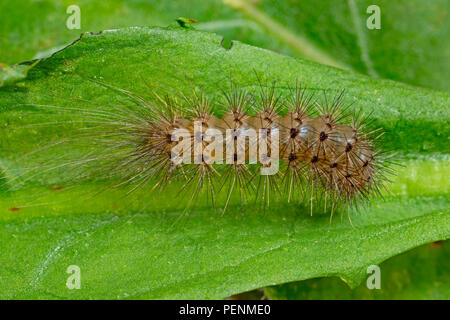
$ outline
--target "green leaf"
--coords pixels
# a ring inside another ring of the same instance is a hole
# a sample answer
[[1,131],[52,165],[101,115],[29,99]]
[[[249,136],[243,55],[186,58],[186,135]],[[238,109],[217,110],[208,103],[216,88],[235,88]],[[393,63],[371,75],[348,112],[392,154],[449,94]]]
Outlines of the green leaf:
[[438,242],[426,245],[390,259],[380,265],[380,289],[368,289],[365,283],[352,290],[343,282],[336,278],[326,278],[314,279],[265,288],[265,295],[271,299],[365,299],[410,299],[414,300],[433,299],[449,300],[450,296],[450,280],[448,271],[450,267],[449,263],[450,243],[446,242]]
[[[178,27],[174,28],[134,28],[106,31],[100,34],[87,34],[70,46],[36,65],[20,87],[0,88],[0,165],[3,170],[3,179],[12,187],[11,191],[0,193],[0,240],[2,244],[0,290],[1,298],[219,298],[260,287],[322,276],[338,276],[354,287],[365,277],[367,265],[380,263],[388,258],[425,243],[450,238],[449,185],[444,173],[449,171],[448,150],[448,93],[414,87],[386,80],[377,80],[318,64],[292,58],[236,42],[230,50],[223,49],[220,36]],[[242,213],[236,198],[224,217],[202,202],[185,217],[176,192],[177,184],[161,194],[150,194],[144,189],[126,197],[121,188],[100,192],[106,185],[91,181],[71,182],[63,168],[33,177],[19,186],[16,179],[26,167],[38,167],[61,156],[58,152],[43,148],[33,157],[22,157],[26,153],[71,136],[75,127],[63,120],[82,118],[75,110],[69,114],[46,108],[33,107],[27,104],[90,108],[98,104],[113,104],[122,101],[117,92],[89,80],[94,79],[146,96],[151,89],[161,94],[191,93],[193,88],[200,88],[213,100],[228,88],[230,74],[236,83],[255,93],[258,88],[257,74],[265,81],[277,81],[277,92],[288,94],[287,85],[298,79],[311,91],[346,89],[348,102],[354,102],[353,106],[372,113],[376,124],[387,130],[386,148],[392,148],[405,155],[398,176],[391,186],[393,194],[386,196],[386,201],[373,201],[366,210],[352,214],[353,227],[346,218],[330,220],[318,211],[310,218],[308,205],[288,204],[282,199],[264,212],[257,206],[247,206]],[[79,291],[66,288],[67,269],[72,264],[81,268],[82,287]],[[55,122],[59,125],[35,125]]]

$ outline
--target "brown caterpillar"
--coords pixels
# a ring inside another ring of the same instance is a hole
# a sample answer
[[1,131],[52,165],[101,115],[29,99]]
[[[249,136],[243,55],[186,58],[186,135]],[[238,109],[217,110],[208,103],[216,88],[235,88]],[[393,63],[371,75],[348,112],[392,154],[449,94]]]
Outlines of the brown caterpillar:
[[[392,172],[386,156],[378,149],[377,142],[382,135],[379,129],[372,129],[371,120],[361,114],[351,113],[343,103],[344,92],[337,93],[330,102],[324,94],[324,100],[321,104],[298,85],[292,88],[287,99],[275,93],[275,86],[261,86],[257,97],[231,83],[231,90],[223,93],[223,102],[213,104],[204,94],[194,91],[190,97],[184,95],[179,99],[156,96],[159,103],[151,104],[130,92],[110,86],[135,101],[133,106],[109,106],[104,110],[100,108],[81,112],[94,122],[102,124],[82,134],[92,148],[85,160],[77,161],[76,165],[98,162],[90,174],[96,176],[120,178],[117,186],[127,184],[133,185],[131,191],[151,184],[151,190],[161,189],[175,181],[182,181],[181,190],[189,194],[188,207],[195,201],[202,190],[206,190],[214,206],[218,194],[226,194],[223,208],[225,212],[234,191],[238,193],[242,206],[252,198],[261,199],[267,207],[272,194],[278,195],[286,193],[288,203],[298,195],[299,201],[309,201],[312,215],[314,205],[319,205],[332,213],[339,207],[357,206],[366,202],[374,196],[381,196],[381,189],[385,187],[386,175]],[[273,167],[278,168],[274,173],[263,174]],[[222,116],[215,116],[216,109],[222,110]],[[80,136],[74,139],[80,141]]]
[[[374,195],[380,195],[380,190],[384,185],[386,169],[381,154],[376,145],[376,141],[381,135],[380,130],[369,129],[370,121],[360,115],[351,115],[343,104],[343,92],[336,95],[330,103],[320,104],[312,101],[312,95],[306,95],[301,86],[291,89],[290,96],[284,101],[275,94],[275,85],[266,89],[262,88],[258,99],[232,85],[230,93],[224,93],[224,101],[220,106],[226,113],[220,118],[213,114],[214,107],[205,96],[194,92],[193,97],[183,96],[185,106],[171,98],[160,99],[162,106],[150,117],[146,119],[147,123],[144,127],[137,127],[133,135],[141,139],[136,141],[134,158],[146,157],[147,167],[145,174],[150,178],[158,177],[155,186],[160,186],[179,176],[186,181],[182,187],[194,186],[190,200],[195,199],[202,188],[206,185],[214,205],[216,184],[228,185],[228,192],[225,204],[226,209],[234,188],[238,190],[243,204],[253,191],[268,205],[271,192],[280,192],[280,180],[287,186],[289,202],[297,189],[311,201],[311,213],[313,202],[330,201],[332,213],[337,205],[356,205],[362,200],[368,200]],[[249,162],[257,162],[257,168],[266,167],[278,158],[283,164],[282,173],[278,172],[272,175],[259,175],[259,171],[251,170]],[[205,152],[212,142],[207,130],[217,130],[223,137],[223,148],[215,148],[212,153]],[[271,134],[276,128],[279,132],[279,155],[270,155],[272,145]],[[258,142],[258,150],[265,145],[265,151],[257,155],[249,150],[254,142]],[[187,155],[176,148],[187,137],[190,141],[186,145]],[[258,138],[247,136],[250,129],[259,132]],[[218,155],[222,156],[223,164],[212,161]],[[312,110],[314,105],[320,113],[313,118]],[[178,134],[179,130],[185,132],[182,140]],[[257,174],[259,176],[258,187],[254,187]],[[256,114],[249,116],[256,108]],[[282,116],[283,109],[288,111]],[[196,129],[196,123],[201,125]]]

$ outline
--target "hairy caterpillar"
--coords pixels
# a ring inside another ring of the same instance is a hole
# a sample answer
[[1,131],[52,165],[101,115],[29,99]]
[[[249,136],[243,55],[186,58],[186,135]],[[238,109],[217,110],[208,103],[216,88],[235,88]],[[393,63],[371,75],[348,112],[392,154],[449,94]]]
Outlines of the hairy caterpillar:
[[94,125],[73,137],[74,141],[87,140],[90,150],[82,157],[64,165],[78,168],[92,165],[89,172],[83,174],[119,179],[114,186],[131,185],[129,192],[148,186],[151,191],[163,191],[164,187],[176,181],[180,182],[179,191],[188,194],[188,208],[197,198],[204,189],[215,207],[218,195],[224,195],[223,210],[227,208],[233,193],[237,194],[242,205],[253,199],[261,199],[265,206],[269,206],[271,197],[286,194],[288,203],[294,199],[310,202],[311,213],[316,205],[331,209],[331,216],[338,207],[356,206],[380,194],[387,180],[386,175],[392,172],[387,158],[377,145],[382,134],[379,129],[372,129],[370,117],[350,112],[343,102],[343,92],[337,93],[330,101],[325,94],[323,101],[313,100],[313,95],[306,94],[299,84],[291,88],[288,98],[275,94],[275,86],[260,86],[259,94],[255,96],[231,83],[230,92],[224,92],[221,103],[212,103],[204,94],[193,91],[191,96],[183,95],[178,98],[156,96],[157,103],[150,103],[129,91],[105,85],[122,93],[135,103],[130,106],[105,106],[88,110],[79,110]]

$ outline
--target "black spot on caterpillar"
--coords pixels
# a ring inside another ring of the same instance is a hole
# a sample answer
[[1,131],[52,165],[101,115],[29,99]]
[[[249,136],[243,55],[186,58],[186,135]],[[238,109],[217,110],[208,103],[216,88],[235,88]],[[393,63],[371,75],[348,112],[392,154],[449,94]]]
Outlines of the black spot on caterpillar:
[[[89,149],[83,148],[84,154],[60,166],[79,168],[78,178],[93,177],[114,181],[112,187],[130,186],[129,193],[141,188],[148,188],[149,193],[163,192],[169,184],[179,183],[179,192],[188,198],[187,209],[197,201],[200,194],[205,193],[215,208],[219,197],[224,213],[235,193],[243,206],[253,199],[261,201],[268,208],[271,199],[286,196],[286,202],[296,201],[310,203],[311,216],[315,207],[321,207],[332,215],[336,210],[347,207],[358,207],[379,196],[392,170],[389,165],[388,156],[379,149],[379,138],[383,135],[378,128],[373,130],[370,115],[353,112],[343,103],[344,92],[337,92],[330,101],[325,93],[321,102],[299,85],[290,88],[288,97],[276,94],[275,84],[267,86],[260,85],[258,94],[254,95],[231,82],[230,90],[224,92],[220,102],[211,102],[205,94],[195,90],[189,95],[181,94],[177,97],[155,95],[155,102],[151,103],[131,92],[104,84],[103,85],[124,95],[133,104],[80,110],[86,123],[92,122],[92,127],[84,128],[79,135],[71,137],[76,143],[87,142]],[[55,110],[55,106],[37,106]],[[69,111],[77,108],[62,108]]]

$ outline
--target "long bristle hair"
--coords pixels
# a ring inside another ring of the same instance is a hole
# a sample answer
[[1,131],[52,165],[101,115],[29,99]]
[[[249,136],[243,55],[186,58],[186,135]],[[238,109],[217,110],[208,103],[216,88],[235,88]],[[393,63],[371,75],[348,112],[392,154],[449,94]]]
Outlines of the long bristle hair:
[[[125,96],[130,101],[129,105],[108,105],[101,108],[80,111],[88,123],[92,121],[92,128],[83,128],[74,139],[78,144],[84,140],[89,147],[83,156],[65,164],[68,167],[89,168],[82,176],[98,176],[114,180],[112,187],[129,186],[128,193],[147,187],[150,192],[159,192],[172,183],[179,185],[179,193],[184,195],[188,200],[185,208],[190,208],[204,192],[214,208],[219,198],[223,198],[222,212],[226,211],[235,193],[242,208],[253,199],[268,208],[271,198],[280,199],[286,198],[287,202],[308,203],[311,215],[317,206],[332,214],[338,209],[363,206],[384,193],[390,176],[395,173],[393,167],[395,160],[390,152],[383,151],[381,140],[383,132],[374,126],[372,114],[351,111],[351,105],[345,103],[344,91],[337,91],[331,98],[325,92],[320,100],[299,82],[289,88],[287,97],[281,94],[275,83],[263,83],[258,77],[259,87],[255,95],[241,88],[230,79],[230,84],[218,101],[211,101],[202,91],[194,90],[189,94],[181,94],[177,97],[154,95],[152,103],[132,92],[104,84],[100,84]],[[207,129],[214,129],[224,133],[225,141],[233,146],[235,153],[225,154],[222,163],[210,163],[203,154],[196,162],[193,155],[193,143],[189,154],[173,151],[180,139],[173,139],[177,130],[183,130],[203,149],[209,145],[206,135]],[[271,158],[271,153],[259,155],[255,167],[249,161],[249,141],[238,139],[251,129],[265,132],[264,142],[270,151],[271,133],[276,129],[279,133],[279,157],[280,171],[273,175],[260,175],[260,168],[270,165],[260,157]],[[200,133],[194,130],[194,123],[200,123],[203,129]],[[243,152],[244,159],[238,157],[237,149]],[[191,163],[185,163],[186,156],[191,158]]]

